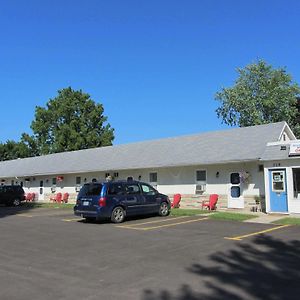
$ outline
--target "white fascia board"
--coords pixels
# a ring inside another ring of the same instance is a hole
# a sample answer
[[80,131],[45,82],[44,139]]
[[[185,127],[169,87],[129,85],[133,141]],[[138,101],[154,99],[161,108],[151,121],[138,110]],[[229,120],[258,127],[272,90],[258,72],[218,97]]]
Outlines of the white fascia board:
[[285,141],[269,142],[268,141],[267,146],[272,146],[285,145],[289,145],[295,143],[300,143],[300,139],[296,139],[294,140]]

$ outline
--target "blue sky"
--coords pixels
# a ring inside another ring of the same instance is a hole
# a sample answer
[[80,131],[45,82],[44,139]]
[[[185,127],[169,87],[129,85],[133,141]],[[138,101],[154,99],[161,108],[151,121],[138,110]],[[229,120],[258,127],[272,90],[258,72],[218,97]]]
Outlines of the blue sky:
[[214,94],[223,87],[232,85],[236,77],[236,69],[262,58],[276,67],[285,66],[296,82],[300,83],[300,1],[259,0],[261,1],[219,0],[188,0],[184,1],[168,0],[135,1],[131,0],[89,0],[81,1],[49,0],[0,1],[0,86],[1,90],[0,105],[0,141],[4,142],[9,139],[18,140],[22,132],[31,132],[30,127],[36,106],[45,106],[46,102],[57,95],[57,90],[68,86],[88,92],[94,100],[103,104],[109,122],[115,129],[115,144],[119,144],[228,128],[216,116],[215,110],[218,104],[214,99]]

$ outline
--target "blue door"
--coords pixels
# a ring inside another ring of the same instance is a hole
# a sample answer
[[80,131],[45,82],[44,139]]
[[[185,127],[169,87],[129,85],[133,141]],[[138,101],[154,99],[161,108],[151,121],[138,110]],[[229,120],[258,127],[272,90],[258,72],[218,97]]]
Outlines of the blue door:
[[270,194],[270,208],[271,212],[288,212],[287,197],[286,170],[270,170],[269,172]]

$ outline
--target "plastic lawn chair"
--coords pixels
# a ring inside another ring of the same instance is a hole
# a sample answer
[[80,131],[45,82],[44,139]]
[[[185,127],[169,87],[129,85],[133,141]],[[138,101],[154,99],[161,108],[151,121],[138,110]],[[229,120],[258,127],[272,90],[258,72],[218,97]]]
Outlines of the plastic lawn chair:
[[218,199],[219,196],[216,194],[212,194],[209,196],[209,200],[206,200],[202,201],[202,209],[207,208],[205,209],[212,210],[216,210],[217,207],[216,206]]
[[173,200],[172,204],[171,205],[172,208],[178,208],[180,207],[181,195],[182,194],[175,194]]

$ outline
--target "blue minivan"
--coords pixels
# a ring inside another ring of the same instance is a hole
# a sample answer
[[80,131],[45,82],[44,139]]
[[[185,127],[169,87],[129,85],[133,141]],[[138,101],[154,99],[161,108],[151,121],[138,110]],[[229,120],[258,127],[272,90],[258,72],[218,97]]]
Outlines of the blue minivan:
[[169,215],[171,205],[168,196],[161,194],[150,185],[146,183],[137,181],[131,180],[127,181],[92,182],[84,184],[78,195],[76,204],[74,207],[74,214],[82,217],[89,221],[104,219],[111,219],[112,222],[117,223],[123,222],[126,216],[134,216],[146,214],[152,214],[156,213],[161,216],[165,216]]

